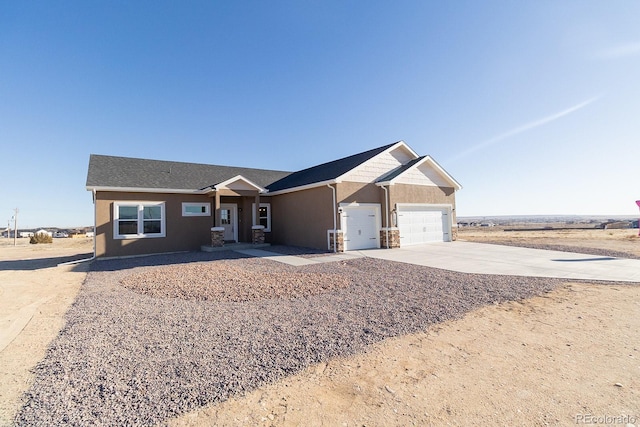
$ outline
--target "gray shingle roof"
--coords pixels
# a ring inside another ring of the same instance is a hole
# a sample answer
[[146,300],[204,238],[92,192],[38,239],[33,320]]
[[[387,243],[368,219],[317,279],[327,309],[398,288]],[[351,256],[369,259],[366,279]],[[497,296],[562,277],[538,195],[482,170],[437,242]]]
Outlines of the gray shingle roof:
[[[225,181],[236,176],[241,175],[256,184],[273,192],[336,179],[354,168],[397,144],[393,143],[357,154],[295,172],[290,172],[225,166],[154,160],[100,155],[91,155],[86,185],[89,188],[96,187],[188,190],[199,190]],[[400,168],[405,170],[419,158]]]
[[290,174],[291,172],[235,167],[154,160],[98,155],[90,155],[86,187],[106,187],[187,190],[198,190],[227,180],[238,175],[241,175],[258,185],[263,187]]
[[335,179],[396,144],[396,143],[387,145],[350,156],[292,173],[273,183],[268,185],[267,189],[271,192],[293,188],[325,181]]

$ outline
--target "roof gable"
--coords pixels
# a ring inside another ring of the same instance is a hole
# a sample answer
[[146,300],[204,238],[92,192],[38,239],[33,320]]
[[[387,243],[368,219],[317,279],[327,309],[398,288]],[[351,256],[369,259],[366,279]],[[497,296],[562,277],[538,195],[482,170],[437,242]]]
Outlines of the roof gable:
[[354,182],[371,183],[376,181],[382,176],[414,159],[419,156],[401,140],[397,143],[392,145],[387,149],[357,166],[340,177],[338,180]]
[[210,188],[217,190],[221,189],[240,190],[256,190],[260,192],[266,192],[265,188],[262,187],[254,183],[241,175],[238,175],[223,182],[214,185]]
[[462,189],[461,185],[438,164],[434,159],[429,156],[422,156],[411,161],[383,176],[375,182],[379,185],[392,185],[397,183],[417,185],[427,185],[445,187],[451,187],[457,190]]

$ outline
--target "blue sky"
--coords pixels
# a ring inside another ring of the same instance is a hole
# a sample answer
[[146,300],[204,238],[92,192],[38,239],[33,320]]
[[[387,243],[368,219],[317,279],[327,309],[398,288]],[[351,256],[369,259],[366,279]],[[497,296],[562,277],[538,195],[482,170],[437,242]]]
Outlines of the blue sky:
[[419,154],[430,154],[465,187],[457,194],[458,216],[562,214],[636,215],[640,189],[640,4],[636,1],[304,1],[295,1],[170,1],[78,1],[44,2],[0,1],[0,177],[3,183],[0,204],[0,225],[11,217],[13,208],[20,208],[19,227],[92,225],[93,221],[91,195],[84,189],[89,153],[286,170],[296,170],[404,139]]

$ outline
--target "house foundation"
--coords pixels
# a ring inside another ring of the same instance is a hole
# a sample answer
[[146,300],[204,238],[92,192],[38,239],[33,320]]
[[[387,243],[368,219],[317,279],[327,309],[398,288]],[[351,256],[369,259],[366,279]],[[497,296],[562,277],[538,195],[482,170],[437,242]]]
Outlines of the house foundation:
[[224,246],[224,227],[212,227],[211,230],[211,246],[214,247],[220,247]]
[[342,230],[328,230],[328,249],[331,251],[344,252],[344,235]]
[[[395,227],[391,227],[387,228],[382,228],[380,231],[380,248],[387,248],[391,249],[400,247],[400,240],[399,229]],[[388,237],[388,242],[386,241]]]
[[265,242],[265,233],[264,229],[265,227],[261,225],[254,225],[256,226],[252,226],[252,243],[255,244],[264,244]]

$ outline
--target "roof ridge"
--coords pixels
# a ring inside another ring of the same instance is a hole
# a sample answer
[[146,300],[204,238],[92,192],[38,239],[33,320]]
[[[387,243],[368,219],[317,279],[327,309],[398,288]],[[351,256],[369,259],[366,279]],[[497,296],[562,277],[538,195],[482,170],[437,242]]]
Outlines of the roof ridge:
[[379,153],[398,143],[390,144],[376,148],[364,151],[364,152],[357,153],[337,159],[329,161],[303,169],[294,172],[294,173],[303,172],[312,169],[321,167],[337,162],[357,157],[357,156],[361,156],[368,153],[380,150]]
[[294,172],[287,176],[267,186],[268,192],[273,192],[332,180],[337,178],[361,164],[403,141],[398,141],[393,143],[351,155],[327,162]]

